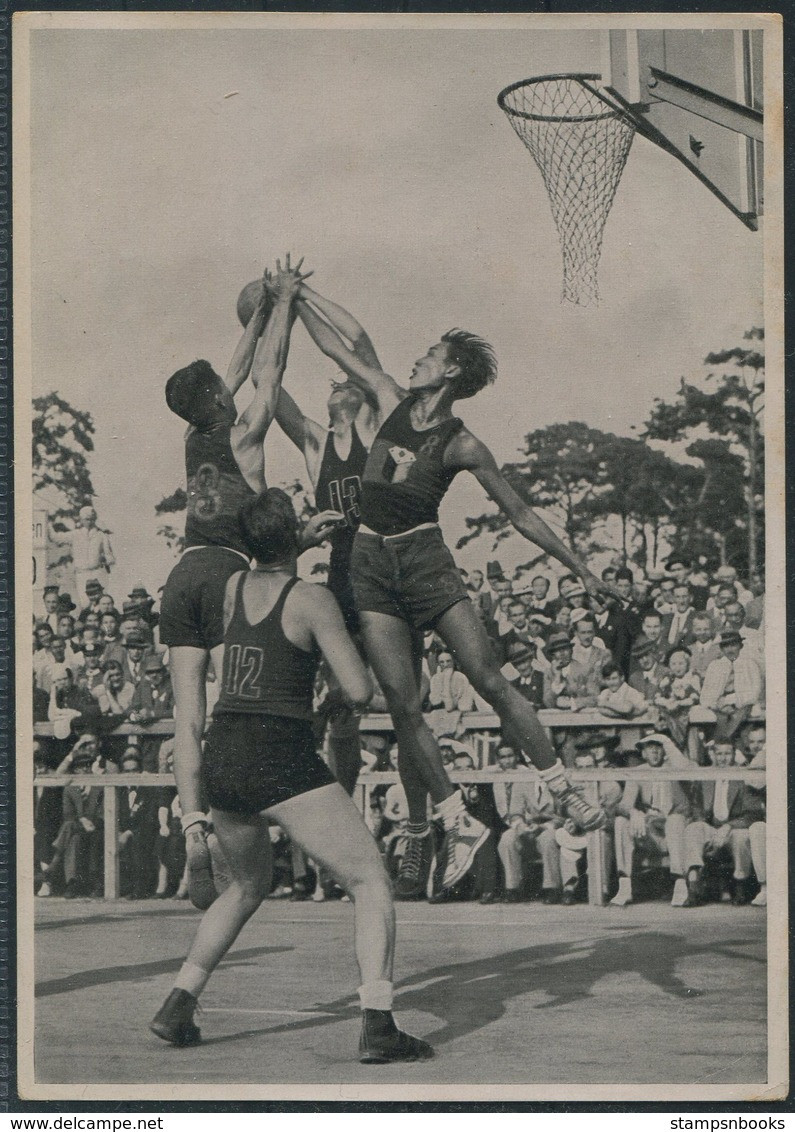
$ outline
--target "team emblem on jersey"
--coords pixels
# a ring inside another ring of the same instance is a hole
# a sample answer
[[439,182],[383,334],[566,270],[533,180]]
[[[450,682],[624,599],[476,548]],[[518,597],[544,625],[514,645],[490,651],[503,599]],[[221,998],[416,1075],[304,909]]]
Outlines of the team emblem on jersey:
[[195,474],[188,482],[188,494],[187,509],[189,513],[199,520],[208,520],[216,517],[221,508],[221,496],[218,490],[220,475],[218,468],[213,463],[205,463],[198,468]]
[[389,447],[389,459],[386,463],[385,470],[385,476],[391,483],[400,483],[407,479],[412,465],[416,462],[416,455],[409,450],[398,446]]

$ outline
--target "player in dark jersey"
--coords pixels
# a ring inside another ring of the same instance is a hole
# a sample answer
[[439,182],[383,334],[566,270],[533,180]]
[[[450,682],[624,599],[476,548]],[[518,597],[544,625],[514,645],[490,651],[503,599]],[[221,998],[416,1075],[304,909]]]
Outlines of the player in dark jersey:
[[[359,499],[367,454],[381,422],[374,405],[354,383],[335,384],[328,401],[329,424],[328,429],[304,415],[286,389],[281,389],[276,410],[277,423],[303,454],[317,507],[340,511],[345,517],[345,523],[331,533],[329,540],[331,548],[327,584],[341,608],[347,629],[353,635],[358,634],[358,617],[356,613],[350,571],[350,558],[359,521]],[[331,706],[328,730],[329,761],[336,778],[349,794],[353,794],[361,762],[358,716],[341,700],[333,680],[328,683]],[[368,365],[380,365],[376,353],[362,327],[342,308],[312,291],[313,305],[324,314],[332,327],[350,343],[351,349]]]
[[[191,899],[199,907],[207,907],[216,896],[206,838],[208,824],[201,800],[199,773],[206,712],[205,683],[211,653],[217,673],[221,671],[223,594],[227,578],[249,562],[236,521],[240,506],[265,488],[263,440],[274,414],[279,385],[285,367],[291,326],[294,318],[293,301],[301,280],[300,265],[291,270],[288,257],[286,269],[269,282],[275,298],[268,298],[264,285],[257,307],[235,351],[225,381],[204,361],[198,361],[172,375],[165,388],[168,407],[189,424],[185,439],[187,490],[186,549],[166,581],[161,608],[160,639],[168,647],[175,702],[175,774],[183,815]],[[240,417],[236,415],[234,396],[250,374],[255,385],[255,395]]]
[[478,693],[494,707],[508,741],[524,750],[564,809],[584,829],[601,828],[606,816],[572,789],[533,708],[501,674],[484,629],[470,601],[438,525],[438,506],[454,477],[461,470],[470,471],[519,532],[580,576],[591,593],[613,590],[594,576],[520,497],[502,476],[490,451],[451,412],[455,401],[473,396],[496,378],[496,359],[490,346],[477,336],[460,330],[450,331],[415,364],[406,390],[379,367],[365,365],[299,296],[298,313],[321,350],[336,361],[354,381],[376,397],[384,423],[370,451],[363,483],[360,526],[352,557],[353,585],[368,657],[387,700],[398,738],[399,769],[410,809],[406,871],[416,871],[419,896],[429,840],[425,809],[429,793],[447,833],[439,871],[439,887],[450,888],[464,875],[488,832],[465,812],[463,800],[444,770],[439,748],[422,715],[418,684],[414,672],[410,628],[434,628]]
[[359,1051],[362,1062],[412,1061],[433,1056],[430,1045],[397,1030],[392,1014],[395,920],[389,884],[378,850],[357,809],[315,751],[312,726],[312,687],[321,653],[334,671],[344,695],[353,707],[364,708],[373,692],[369,676],[344,626],[339,607],[327,589],[300,581],[296,576],[298,523],[286,493],[273,488],[242,508],[240,522],[244,544],[255,561],[254,570],[236,573],[227,583],[224,605],[225,641],[222,689],[206,742],[203,776],[214,825],[232,881],[206,913],[173,990],[150,1025],[156,1035],[176,1045],[193,1045],[201,1039],[193,1018],[198,998],[212,972],[270,890],[271,852],[267,818],[277,821],[292,841],[333,874],[355,903],[355,953],[361,973],[362,1026]]

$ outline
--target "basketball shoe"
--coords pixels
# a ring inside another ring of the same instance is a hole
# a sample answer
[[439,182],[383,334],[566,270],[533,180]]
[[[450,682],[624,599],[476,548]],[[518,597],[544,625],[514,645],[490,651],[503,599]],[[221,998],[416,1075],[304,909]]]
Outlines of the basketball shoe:
[[454,821],[445,830],[444,838],[437,865],[435,891],[452,888],[463,878],[472,866],[477,851],[489,836],[489,829],[462,807],[454,816]]
[[384,1063],[396,1061],[410,1061],[427,1060],[434,1056],[433,1048],[426,1042],[399,1030],[390,1011],[366,1009],[362,1012],[362,1026],[359,1044],[359,1060],[364,1063]]
[[185,835],[189,898],[194,907],[203,911],[210,907],[218,895],[213,881],[212,860],[207,840],[207,829],[200,825],[195,825],[190,827]]
[[427,894],[427,884],[433,860],[434,848],[432,832],[429,828],[425,835],[407,837],[406,848],[402,858],[394,885],[394,899],[399,900],[420,900]]
[[150,1024],[150,1030],[160,1038],[174,1045],[183,1047],[198,1044],[201,1039],[200,1031],[193,1021],[193,1014],[198,1005],[197,999],[186,990],[174,988]]

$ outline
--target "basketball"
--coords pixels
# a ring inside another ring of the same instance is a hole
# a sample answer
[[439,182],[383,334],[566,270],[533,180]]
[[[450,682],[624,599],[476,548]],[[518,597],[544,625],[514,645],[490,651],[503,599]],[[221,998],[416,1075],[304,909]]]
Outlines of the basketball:
[[[241,291],[237,300],[237,314],[241,324],[245,327],[249,322],[254,310],[262,285],[262,279],[257,279],[247,284]],[[272,307],[272,302],[269,297],[267,304],[267,313],[269,317]]]

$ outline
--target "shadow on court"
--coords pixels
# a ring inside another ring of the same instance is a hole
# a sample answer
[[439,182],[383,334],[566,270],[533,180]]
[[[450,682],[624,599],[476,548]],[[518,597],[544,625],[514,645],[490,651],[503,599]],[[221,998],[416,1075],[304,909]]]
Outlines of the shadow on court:
[[[607,977],[635,974],[668,995],[682,1000],[703,997],[707,992],[688,985],[676,971],[677,963],[697,957],[764,965],[764,960],[744,954],[735,949],[758,942],[751,938],[730,939],[719,944],[691,944],[678,935],[654,931],[631,933],[622,930],[620,935],[591,942],[544,943],[462,963],[440,964],[399,983],[396,1010],[429,1012],[444,1020],[436,1030],[422,1035],[437,1046],[488,1027],[504,1017],[512,999],[528,994],[548,996],[546,1001],[536,1003],[534,1009],[556,1009],[592,997],[595,984]],[[318,1015],[294,1022],[248,1030],[206,1039],[205,1045],[219,1045],[258,1035],[288,1033],[320,1027],[359,1017],[358,997],[350,995],[317,1005]]]
[[[79,972],[61,978],[45,980],[36,984],[35,993],[37,999],[111,983],[133,983],[158,975],[178,972],[184,961],[184,954],[174,958],[127,965],[122,965]],[[264,946],[234,952],[230,958],[225,961],[226,966],[233,967],[254,958],[294,950],[290,947],[270,947]]]

